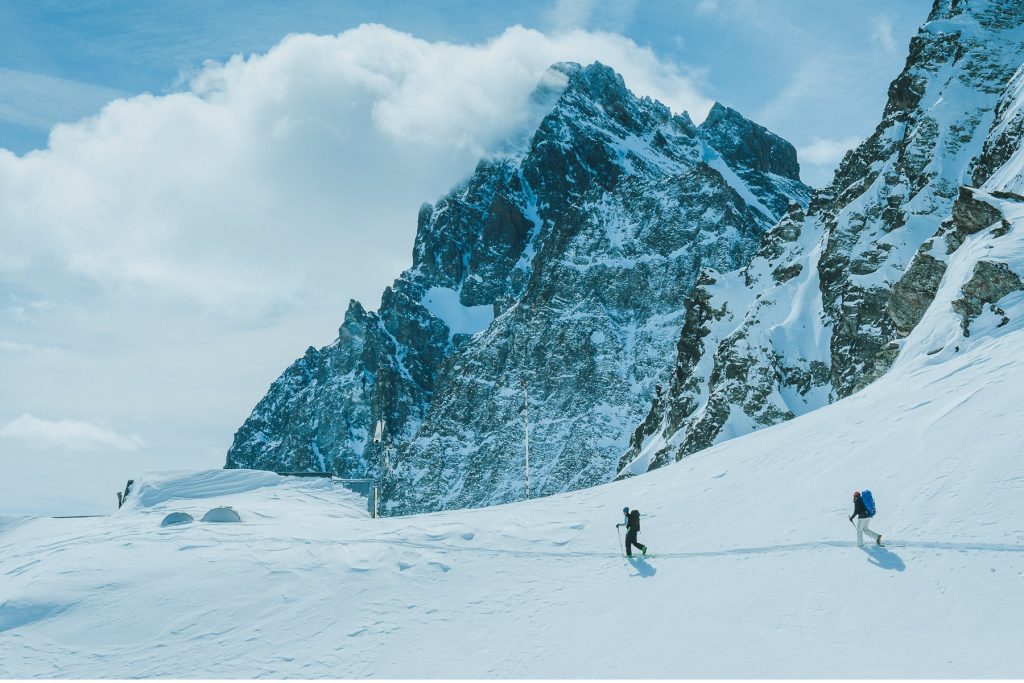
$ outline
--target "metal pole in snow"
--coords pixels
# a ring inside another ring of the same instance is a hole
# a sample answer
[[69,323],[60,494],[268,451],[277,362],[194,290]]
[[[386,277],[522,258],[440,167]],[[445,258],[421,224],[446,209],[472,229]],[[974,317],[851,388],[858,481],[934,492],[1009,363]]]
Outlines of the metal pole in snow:
[[526,498],[530,497],[529,462],[529,432],[528,409],[528,384],[525,380],[523,383],[524,389],[525,411],[524,410],[525,432],[525,466],[526,488]]

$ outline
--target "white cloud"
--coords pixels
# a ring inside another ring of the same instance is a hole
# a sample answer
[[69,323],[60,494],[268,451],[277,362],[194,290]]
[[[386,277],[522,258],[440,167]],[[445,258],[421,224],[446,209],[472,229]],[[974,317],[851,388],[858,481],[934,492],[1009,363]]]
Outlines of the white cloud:
[[695,7],[695,12],[698,14],[711,14],[717,12],[719,8],[718,0],[700,0]]
[[0,339],[0,353],[24,354],[29,353],[53,353],[59,350],[52,347],[40,347],[33,344],[21,342],[17,342],[5,339]]
[[60,446],[69,450],[95,450],[107,448],[123,451],[136,451],[145,444],[138,435],[121,435],[114,431],[86,421],[70,420],[61,420],[53,421],[37,418],[28,413],[24,413],[0,428],[0,437],[23,440],[38,446]]
[[553,6],[547,13],[548,22],[554,30],[561,31],[582,28],[586,28],[597,6],[596,0],[556,0]]
[[798,158],[802,162],[818,165],[827,165],[834,166],[839,162],[847,151],[857,146],[862,140],[857,137],[850,137],[839,140],[816,138],[815,137],[811,143],[798,149]]
[[[32,320],[51,309],[55,306],[54,302],[46,300],[24,300],[12,294],[9,298],[16,303],[0,309],[0,317],[5,315],[10,317],[17,321],[24,322]],[[0,273],[5,269],[0,264]],[[24,266],[20,264],[16,269],[20,269]]]
[[823,56],[822,59],[801,64],[777,94],[763,106],[755,118],[763,124],[772,127],[775,122],[805,114],[808,107],[820,108],[823,103],[832,101],[839,92],[842,82],[836,79],[835,75],[844,65],[834,56]]
[[108,102],[125,94],[116,90],[90,84],[7,68],[0,68],[0,120],[37,130],[48,130],[58,121],[73,121],[95,111]]
[[0,339],[0,352],[19,353],[31,352],[36,349],[33,345],[10,341],[11,340],[4,340]]
[[97,116],[52,130],[48,149],[18,157],[0,150],[0,218],[7,257],[0,262],[0,277],[39,282],[62,278],[67,289],[82,278],[137,297],[179,296],[239,319],[264,319],[326,292],[357,297],[372,308],[381,289],[408,262],[418,205],[435,198],[474,167],[477,158],[533,122],[528,95],[546,68],[555,61],[603,62],[620,70],[631,88],[702,119],[711,103],[699,93],[692,74],[618,35],[575,30],[553,36],[515,26],[482,45],[431,43],[379,25],[365,25],[336,36],[291,35],[266,54],[207,64],[185,92],[160,97],[145,95],[110,102]]
[[561,32],[577,29],[598,29],[620,33],[630,24],[636,11],[639,0],[618,0],[614,2],[598,2],[594,0],[557,0],[545,14],[547,24],[553,32]]
[[887,16],[879,16],[874,21],[874,29],[872,33],[872,40],[878,44],[889,54],[896,54],[901,48],[894,35],[892,22]]

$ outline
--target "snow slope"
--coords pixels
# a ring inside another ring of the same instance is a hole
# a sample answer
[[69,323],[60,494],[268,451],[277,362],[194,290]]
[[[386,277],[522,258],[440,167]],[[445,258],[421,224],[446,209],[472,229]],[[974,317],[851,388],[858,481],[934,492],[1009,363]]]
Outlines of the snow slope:
[[[771,428],[738,438],[648,474],[596,488],[498,507],[373,520],[366,517],[361,499],[330,489],[329,481],[264,482],[265,472],[206,473],[142,481],[135,502],[107,519],[35,520],[0,527],[0,660],[3,677],[797,677],[1020,676],[1024,670],[1020,605],[1024,597],[1024,467],[1019,400],[1024,373],[1024,323],[1013,313],[998,333],[974,334],[955,352],[907,356],[883,379],[848,399]],[[854,488],[872,488],[880,511],[873,525],[889,539],[888,548],[854,548],[850,496]],[[626,504],[644,511],[642,537],[656,555],[627,562],[616,553],[618,512]],[[158,528],[167,510],[201,511],[225,503],[239,511],[243,523]]]

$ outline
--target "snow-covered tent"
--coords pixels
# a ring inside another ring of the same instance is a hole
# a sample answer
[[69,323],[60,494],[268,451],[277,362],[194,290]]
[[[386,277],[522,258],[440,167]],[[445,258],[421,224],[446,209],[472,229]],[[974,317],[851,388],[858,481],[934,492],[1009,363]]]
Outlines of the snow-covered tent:
[[230,507],[218,507],[212,509],[205,514],[202,519],[203,522],[240,522],[241,520],[237,512]]
[[187,513],[178,511],[171,513],[165,516],[161,523],[161,527],[165,527],[175,525],[192,523],[193,517]]

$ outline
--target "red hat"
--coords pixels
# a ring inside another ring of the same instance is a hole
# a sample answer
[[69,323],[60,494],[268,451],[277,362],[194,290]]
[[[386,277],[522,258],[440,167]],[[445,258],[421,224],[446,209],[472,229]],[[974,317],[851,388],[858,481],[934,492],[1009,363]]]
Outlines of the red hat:
[[861,496],[861,494],[859,491],[855,491],[853,495],[856,498]]

